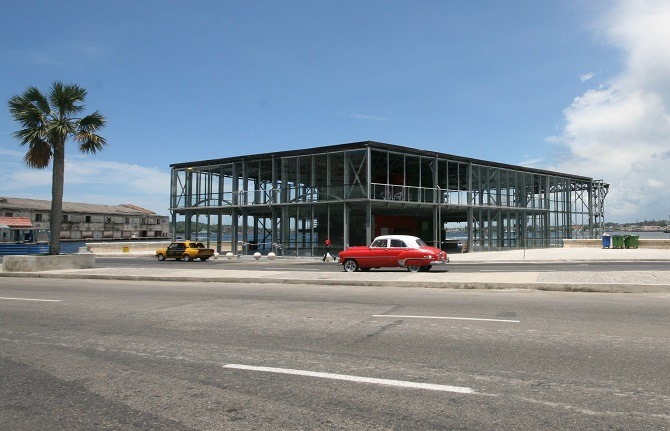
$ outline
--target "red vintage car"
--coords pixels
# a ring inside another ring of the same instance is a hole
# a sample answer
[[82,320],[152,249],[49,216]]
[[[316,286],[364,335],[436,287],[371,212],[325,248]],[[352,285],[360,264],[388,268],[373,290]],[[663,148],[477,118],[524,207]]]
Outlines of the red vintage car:
[[338,263],[348,272],[353,272],[358,270],[367,271],[372,268],[389,267],[404,267],[413,272],[430,270],[433,265],[440,264],[446,264],[449,260],[446,252],[428,245],[418,237],[402,235],[386,235],[375,238],[370,246],[358,246],[350,247],[338,254]]

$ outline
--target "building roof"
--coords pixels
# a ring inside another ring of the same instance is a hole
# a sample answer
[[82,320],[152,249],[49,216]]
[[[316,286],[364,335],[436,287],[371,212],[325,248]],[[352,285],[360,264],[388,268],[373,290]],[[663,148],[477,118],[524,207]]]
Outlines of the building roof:
[[152,214],[156,214],[152,211],[132,204],[122,204],[118,206],[124,207],[140,212],[151,215]]
[[527,172],[553,175],[575,179],[582,181],[591,181],[593,178],[564,173],[533,168],[488,161],[443,153],[434,151],[430,151],[372,141],[362,141],[358,142],[293,150],[238,156],[225,158],[170,164],[171,168],[185,168],[235,162],[239,161],[265,159],[275,157],[286,157],[310,154],[319,154],[319,153],[360,149],[365,148],[370,148],[428,157],[436,157],[468,163],[472,163]]
[[33,227],[30,218],[24,217],[4,217],[0,216],[0,226],[6,225],[8,228],[15,229],[25,229],[23,228],[29,229]]
[[[137,216],[156,215],[155,212],[131,204],[115,205],[105,205],[67,202],[63,202],[63,213],[70,213],[99,214],[126,216],[133,215]],[[50,212],[51,208],[51,201],[8,197],[0,197],[0,210],[6,209],[17,210],[24,210]]]

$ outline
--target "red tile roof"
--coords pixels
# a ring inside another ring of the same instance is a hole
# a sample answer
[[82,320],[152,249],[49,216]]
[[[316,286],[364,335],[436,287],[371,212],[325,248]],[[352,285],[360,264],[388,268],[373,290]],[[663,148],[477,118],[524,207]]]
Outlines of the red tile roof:
[[20,229],[23,228],[33,228],[30,218],[24,217],[0,217],[0,225],[6,225],[12,228]]

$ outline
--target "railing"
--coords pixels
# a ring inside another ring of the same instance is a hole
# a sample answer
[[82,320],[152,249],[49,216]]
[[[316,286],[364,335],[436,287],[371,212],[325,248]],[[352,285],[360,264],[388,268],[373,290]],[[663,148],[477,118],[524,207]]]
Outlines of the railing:
[[381,200],[420,203],[432,203],[458,205],[467,205],[467,191],[455,191],[436,188],[409,186],[376,183],[372,183],[372,199]]
[[49,251],[49,243],[32,243],[28,244],[24,243],[0,243],[0,256],[9,255],[26,255],[47,254]]
[[[190,200],[192,204],[188,207],[217,207],[257,205],[267,205],[289,203],[340,201],[350,199],[367,198],[367,190],[357,185],[318,187],[310,187],[287,185],[280,189],[265,189],[232,191],[210,194],[203,193],[190,195]],[[518,208],[543,210],[543,200],[536,198],[528,203],[533,206],[528,208],[512,196],[503,195],[499,196],[488,195],[484,190],[461,190],[443,189],[439,187],[423,187],[378,183],[371,183],[371,194],[370,199],[377,200],[416,203],[428,203],[455,206]],[[176,202],[181,203],[185,202],[185,197],[181,195],[176,197]]]

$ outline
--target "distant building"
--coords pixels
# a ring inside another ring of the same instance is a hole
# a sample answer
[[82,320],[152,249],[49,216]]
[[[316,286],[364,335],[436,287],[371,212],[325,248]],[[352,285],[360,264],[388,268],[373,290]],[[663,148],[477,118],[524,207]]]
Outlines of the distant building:
[[25,217],[5,217],[0,215],[0,243],[11,242],[35,242],[43,240],[46,241],[48,237],[48,233],[35,230],[29,218]]
[[[105,205],[63,202],[63,216],[62,221],[61,240],[92,240],[154,238],[165,238],[170,237],[169,217],[158,215],[152,211],[131,204],[115,205]],[[50,217],[51,201],[6,197],[0,197],[0,216],[7,228],[0,237],[1,242],[15,241],[14,234],[7,229],[12,228],[32,229],[38,232],[38,238],[31,238],[35,241],[46,241],[50,225]],[[21,220],[21,225],[12,226],[12,220]],[[29,220],[30,226],[26,225],[25,220]]]

